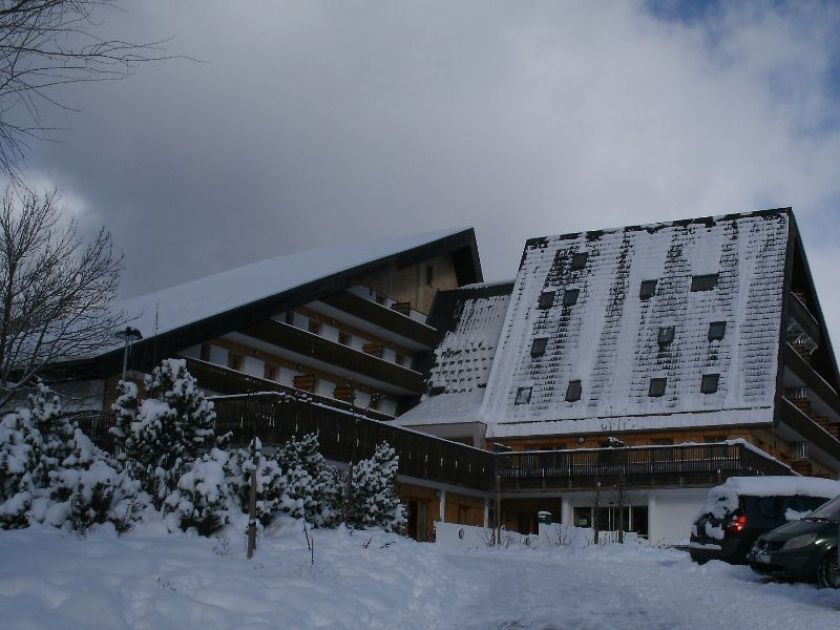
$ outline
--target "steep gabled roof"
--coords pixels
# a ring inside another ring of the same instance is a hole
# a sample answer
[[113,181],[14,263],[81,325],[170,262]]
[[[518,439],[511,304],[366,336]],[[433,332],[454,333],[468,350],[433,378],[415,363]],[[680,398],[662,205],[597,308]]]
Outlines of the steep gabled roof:
[[396,423],[412,426],[431,424],[473,421],[481,403],[510,299],[512,282],[468,286],[438,293],[428,320],[443,336],[424,370],[425,378],[424,393],[419,404],[396,419]]
[[[774,210],[532,239],[526,245],[480,414],[490,437],[772,422],[789,231],[790,209]],[[708,394],[700,393],[703,375],[719,374],[718,390]],[[711,322],[726,322],[724,339],[710,342],[709,329]],[[667,378],[663,397],[648,395],[652,378]],[[581,381],[581,399],[569,402],[565,399],[570,381]],[[709,290],[691,290],[694,276],[704,276],[715,285]],[[651,298],[641,296],[641,282],[656,280]],[[660,330],[673,327],[673,340],[663,345],[658,342]],[[532,343],[545,338],[545,352],[532,357]]]
[[[397,237],[366,244],[354,244],[306,251],[272,258],[129,299],[114,306],[114,310],[123,312],[134,319],[130,324],[142,332],[144,339],[134,345],[132,350],[133,364],[139,365],[152,356],[160,357],[213,337],[257,323],[279,312],[349,288],[365,277],[393,268],[401,268],[442,254],[452,254],[459,283],[481,282],[482,275],[473,228]],[[72,366],[76,368],[95,363],[97,372],[115,371],[120,363],[122,352],[116,339],[115,344],[96,357]]]

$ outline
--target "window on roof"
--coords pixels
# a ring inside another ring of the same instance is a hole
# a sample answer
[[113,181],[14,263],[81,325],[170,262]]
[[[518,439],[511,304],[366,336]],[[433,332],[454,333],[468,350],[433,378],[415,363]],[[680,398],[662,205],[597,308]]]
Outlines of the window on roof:
[[648,299],[654,296],[656,293],[657,280],[645,280],[641,282],[640,289],[639,297],[644,300]]
[[434,279],[434,267],[430,265],[426,265],[426,286],[432,286]]
[[726,326],[726,321],[718,321],[716,322],[711,322],[709,326],[708,337],[709,341],[722,340],[725,334]]
[[665,327],[661,327],[659,328],[657,340],[660,347],[665,347],[669,345],[673,342],[675,331],[675,326],[667,326]]
[[582,269],[585,267],[588,257],[588,253],[584,252],[573,253],[571,260],[570,271],[577,271]]
[[666,389],[667,380],[666,378],[651,378],[649,385],[649,397],[663,397]]
[[541,309],[547,309],[553,306],[554,303],[555,293],[554,291],[549,291],[545,292],[542,292],[539,297],[538,306]]
[[545,352],[547,344],[548,338],[543,337],[533,339],[531,349],[531,357],[537,357],[542,356]]
[[704,275],[698,275],[692,276],[691,290],[692,292],[707,291],[713,290],[715,288],[718,278],[718,274],[708,274]]
[[574,305],[577,301],[579,294],[579,289],[569,289],[564,292],[563,301],[563,306],[569,306]]
[[532,387],[518,387],[515,400],[515,405],[528,404],[530,401],[532,391]]
[[701,393],[705,394],[709,394],[717,392],[718,388],[719,380],[719,374],[707,374],[702,376],[701,385]]
[[580,400],[582,391],[581,380],[573,380],[569,382],[566,393],[565,398],[566,402],[572,402]]

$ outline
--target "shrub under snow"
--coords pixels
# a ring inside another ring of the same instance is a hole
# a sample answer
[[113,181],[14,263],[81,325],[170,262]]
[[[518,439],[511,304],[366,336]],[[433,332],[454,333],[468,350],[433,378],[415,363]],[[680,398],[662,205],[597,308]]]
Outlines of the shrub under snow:
[[228,456],[225,451],[215,448],[210,452],[191,462],[177,481],[177,488],[167,496],[163,506],[164,513],[175,514],[181,529],[195,528],[199,534],[207,536],[218,530],[228,523],[229,490],[225,470]]
[[386,441],[378,444],[372,458],[359,461],[353,466],[352,495],[349,512],[349,525],[358,528],[379,526],[388,531],[402,531],[406,523],[405,510],[399,499],[397,484],[398,458],[393,449]]

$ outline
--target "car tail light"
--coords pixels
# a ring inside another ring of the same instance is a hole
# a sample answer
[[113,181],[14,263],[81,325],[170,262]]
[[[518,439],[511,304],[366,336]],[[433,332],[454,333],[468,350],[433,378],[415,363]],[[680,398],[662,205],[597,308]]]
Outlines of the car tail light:
[[727,532],[732,533],[739,533],[746,527],[747,523],[747,516],[744,514],[742,514],[733,519],[730,523],[726,529]]

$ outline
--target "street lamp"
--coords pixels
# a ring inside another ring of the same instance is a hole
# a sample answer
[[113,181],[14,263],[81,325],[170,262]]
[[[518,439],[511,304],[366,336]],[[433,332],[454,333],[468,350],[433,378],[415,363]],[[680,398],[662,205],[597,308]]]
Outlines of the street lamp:
[[122,380],[125,381],[127,369],[127,364],[129,352],[130,344],[143,338],[141,332],[137,329],[127,325],[124,330],[119,330],[114,334],[118,338],[124,340],[124,352],[122,372]]

